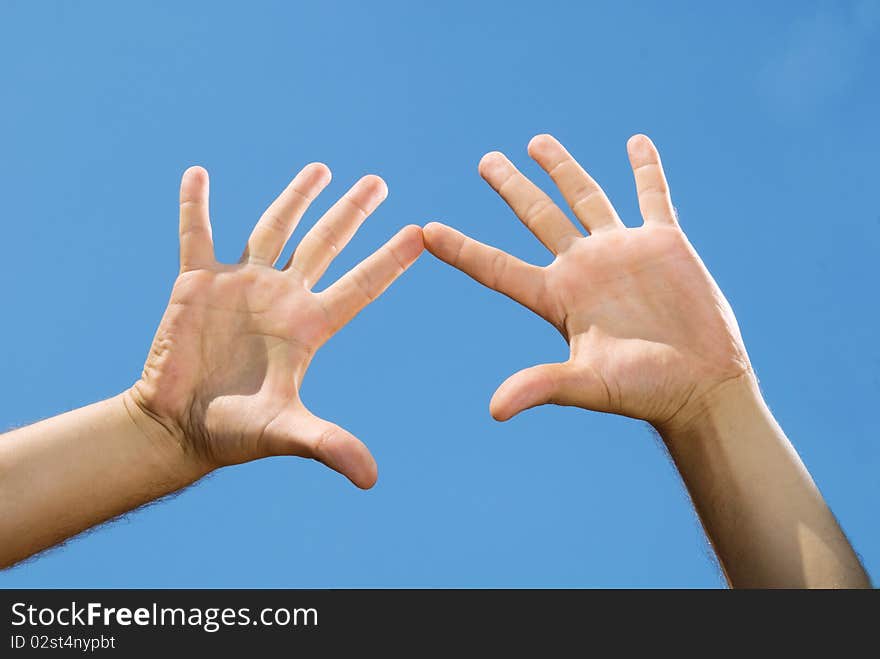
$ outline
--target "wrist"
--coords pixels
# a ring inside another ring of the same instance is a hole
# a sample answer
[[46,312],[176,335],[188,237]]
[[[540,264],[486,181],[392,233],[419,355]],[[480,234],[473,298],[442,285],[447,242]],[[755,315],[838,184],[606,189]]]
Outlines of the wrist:
[[722,381],[694,398],[671,419],[663,423],[653,425],[667,445],[685,441],[696,441],[700,438],[715,434],[721,429],[757,415],[762,416],[768,411],[760,391],[757,379],[752,371],[748,371],[738,376]]
[[183,487],[207,475],[213,468],[195,452],[180,429],[155,415],[140,402],[140,398],[132,388],[121,393],[117,398],[135,435],[141,440],[146,450],[153,456],[156,467],[162,470],[167,478]]

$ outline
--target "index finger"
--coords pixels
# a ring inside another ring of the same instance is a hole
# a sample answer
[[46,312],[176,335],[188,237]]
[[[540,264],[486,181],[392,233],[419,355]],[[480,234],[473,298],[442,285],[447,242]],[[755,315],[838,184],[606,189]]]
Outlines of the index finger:
[[542,268],[525,262],[503,251],[475,240],[443,224],[433,222],[424,227],[425,244],[427,249],[438,258],[460,270],[480,283],[509,297],[542,316],[541,292],[543,285]]
[[380,248],[326,289],[316,294],[323,304],[331,323],[333,333],[345,325],[365,307],[377,298],[407,269],[412,265],[421,253],[424,247],[421,227],[410,225],[403,228]]

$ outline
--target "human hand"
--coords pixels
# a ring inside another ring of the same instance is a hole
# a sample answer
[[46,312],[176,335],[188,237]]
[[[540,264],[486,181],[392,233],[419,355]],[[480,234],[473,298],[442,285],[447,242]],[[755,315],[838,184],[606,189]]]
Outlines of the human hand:
[[264,213],[252,232],[240,262],[231,266],[215,261],[208,207],[208,173],[200,167],[189,168],[182,177],[180,197],[180,272],[139,381],[127,392],[134,408],[161,424],[205,470],[274,455],[293,455],[315,459],[343,474],[360,488],[370,488],[377,479],[376,463],[365,445],[344,429],[309,412],[298,393],[314,352],[415,262],[423,247],[420,227],[406,226],[372,255],[327,288],[317,293],[311,290],[363,222],[387,196],[386,184],[376,176],[362,177],[306,234],[286,266],[280,270],[273,267],[294,229],[311,202],[329,182],[331,174],[326,165],[315,163],[306,166]]
[[731,308],[677,223],[659,156],[652,142],[642,134],[632,137],[627,144],[644,225],[627,229],[599,186],[552,136],[540,134],[529,143],[528,153],[551,176],[589,236],[585,237],[557,205],[498,152],[485,155],[478,171],[555,257],[550,266],[538,267],[476,241],[440,223],[430,223],[424,229],[425,245],[435,256],[529,308],[555,326],[570,345],[570,357],[565,363],[537,365],[514,374],[498,388],[489,407],[494,418],[505,421],[525,409],[547,403],[570,405],[643,419],[660,428],[683,424],[696,413],[706,396],[726,381],[751,375],[751,367]]

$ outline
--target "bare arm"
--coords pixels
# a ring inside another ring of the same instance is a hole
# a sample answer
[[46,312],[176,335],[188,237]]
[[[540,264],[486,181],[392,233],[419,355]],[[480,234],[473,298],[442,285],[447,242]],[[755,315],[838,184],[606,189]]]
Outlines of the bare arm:
[[848,542],[794,450],[764,404],[732,310],[677,223],[658,153],[648,138],[637,135],[627,143],[644,224],[627,229],[600,187],[553,137],[541,135],[531,141],[528,152],[555,181],[587,236],[501,153],[488,153],[480,163],[480,173],[555,257],[548,267],[536,267],[435,222],[425,227],[425,243],[430,252],[484,284],[516,300],[554,325],[570,345],[570,358],[562,363],[537,365],[514,374],[501,385],[490,402],[491,415],[503,421],[528,408],[547,403],[576,406],[643,419],[658,429],[675,461],[728,578],[733,586],[869,586],[868,579]]
[[0,565],[8,566],[99,523],[184,487],[210,471],[160,426],[147,417],[123,394],[5,434],[0,439]]
[[408,268],[423,250],[421,229],[409,225],[354,269],[320,292],[311,291],[339,250],[343,248],[367,216],[385,199],[386,186],[377,176],[362,177],[306,234],[283,270],[272,267],[308,205],[329,182],[330,172],[323,164],[312,164],[303,169],[260,218],[238,265],[219,264],[214,257],[209,216],[207,172],[200,168],[187,169],[181,184],[180,229],[181,269],[139,381],[121,395],[0,436],[0,567],[10,565],[98,523],[181,488],[220,467],[274,455],[291,455],[315,459],[348,477],[357,487],[370,488],[377,479],[376,464],[365,445],[349,432],[312,414],[300,399],[299,388],[315,351]]
[[722,384],[700,401],[690,417],[660,429],[663,438],[684,481],[730,584],[742,587],[870,587],[869,579],[806,468],[763,400],[754,377],[749,375]]

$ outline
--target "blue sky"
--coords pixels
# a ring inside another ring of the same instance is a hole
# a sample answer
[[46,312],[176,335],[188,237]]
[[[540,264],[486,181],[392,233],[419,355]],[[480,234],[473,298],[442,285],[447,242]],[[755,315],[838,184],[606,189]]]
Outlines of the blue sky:
[[[876,262],[880,243],[878,191],[880,20],[879,3],[696,3],[554,2],[246,3],[5,3],[0,6],[0,214],[6,248],[2,265],[4,318],[0,331],[0,429],[15,427],[117,393],[137,379],[176,272],[177,179],[187,165],[202,164],[212,173],[212,212],[218,256],[234,262],[259,212],[305,162],[322,159],[333,169],[334,181],[315,206],[322,211],[359,176],[370,171],[386,178],[391,194],[327,274],[335,278],[405,223],[441,220],[539,264],[550,259],[476,173],[481,154],[500,148],[545,186],[548,180],[524,154],[529,137],[543,131],[557,135],[603,185],[627,223],[640,221],[624,147],[629,134],[647,132],[660,147],[683,226],[733,304],[766,396],[875,579],[880,575],[880,438],[876,410],[880,390]],[[323,348],[308,373],[302,397],[316,412],[342,424],[369,444],[380,465],[380,482],[366,494],[311,461],[278,458],[220,471],[176,497],[140,511],[0,575],[0,586],[254,586],[719,586],[721,580],[683,488],[654,436],[643,423],[574,409],[543,407],[501,425],[488,416],[488,401],[497,384],[521,367],[565,357],[568,349],[550,325],[426,255],[382,298]]]

